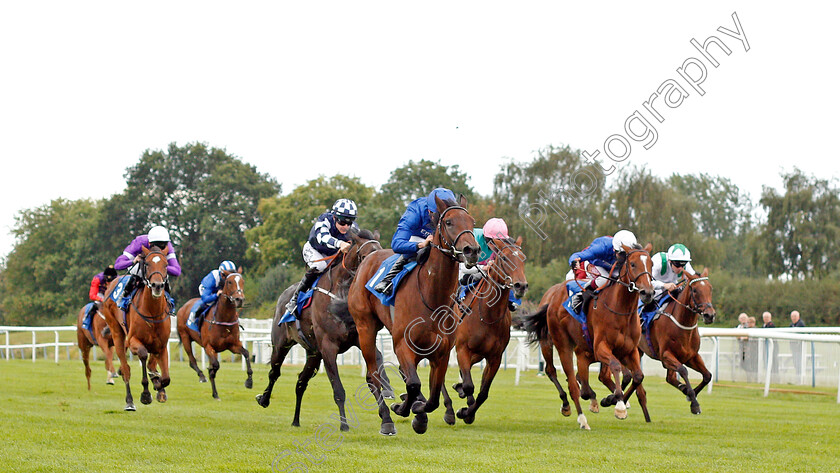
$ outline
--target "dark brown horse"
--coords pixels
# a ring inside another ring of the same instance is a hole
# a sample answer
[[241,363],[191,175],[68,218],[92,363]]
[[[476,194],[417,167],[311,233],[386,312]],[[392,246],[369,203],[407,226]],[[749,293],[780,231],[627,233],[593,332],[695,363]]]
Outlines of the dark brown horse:
[[[462,382],[453,386],[461,398],[466,398],[468,406],[460,409],[456,416],[469,425],[474,421],[475,413],[486,400],[493,380],[500,366],[503,354],[510,340],[511,314],[508,306],[509,294],[512,289],[516,298],[522,298],[527,290],[528,285],[524,270],[525,255],[521,248],[522,238],[518,237],[517,241],[494,239],[487,242],[496,255],[486,274],[469,293],[460,304],[456,304],[454,308],[461,322],[456,331],[455,340],[457,356]],[[471,367],[483,359],[487,361],[483,373],[478,397],[474,397],[474,385],[471,375]],[[446,409],[444,420],[450,424],[454,424],[455,415],[445,387],[442,392]]]
[[[412,412],[416,415],[412,423],[415,432],[423,433],[427,430],[428,414],[438,407],[458,319],[451,308],[457,295],[458,262],[465,262],[472,267],[477,261],[479,248],[472,232],[475,221],[465,208],[466,200],[462,195],[458,202],[445,202],[435,197],[437,212],[431,217],[435,230],[427,260],[413,270],[396,290],[395,307],[384,306],[364,285],[377,272],[381,262],[395,253],[391,250],[378,251],[364,260],[349,290],[347,303],[358,330],[360,347],[366,362],[368,384],[379,406],[379,413],[382,420],[380,434],[395,435],[396,430],[387,407],[382,400],[380,375],[375,358],[376,335],[384,325],[392,335],[395,353],[399,361],[401,374],[405,377],[407,392],[404,401],[393,406],[394,412],[405,418]],[[422,358],[428,359],[431,367],[429,401],[421,395],[421,383],[416,368]]]
[[333,390],[334,398],[339,411],[341,431],[349,430],[345,409],[345,391],[338,372],[337,356],[354,346],[358,346],[358,336],[352,319],[346,311],[328,310],[332,300],[345,292],[359,265],[368,255],[382,248],[378,239],[380,234],[362,230],[357,233],[351,233],[351,244],[346,254],[338,252],[318,282],[310,304],[300,315],[300,333],[294,321],[277,325],[285,312],[285,307],[295,290],[296,284],[287,288],[278,299],[272,329],[272,352],[268,384],[264,392],[255,398],[262,407],[268,407],[274,385],[280,374],[283,361],[291,348],[297,343],[307,351],[307,360],[296,385],[296,404],[292,426],[298,426],[302,399],[310,380],[316,373],[322,360]]
[[[553,364],[552,345],[557,348],[567,380],[569,392],[576,407],[579,426],[586,430],[590,428],[580,406],[579,397],[590,400],[592,412],[598,412],[596,396],[589,383],[589,365],[597,360],[610,369],[604,372],[619,381],[623,364],[631,371],[632,384],[628,392],[623,392],[618,381],[611,397],[616,400],[615,416],[623,420],[627,415],[625,402],[633,392],[637,393],[646,421],[650,421],[644,389],[641,385],[644,376],[641,370],[638,346],[641,331],[637,309],[639,297],[646,303],[652,301],[653,291],[651,280],[652,263],[649,254],[651,244],[643,249],[637,245],[632,248],[625,246],[610,274],[610,282],[593,300],[587,314],[589,342],[580,323],[568,314],[562,304],[568,297],[565,282],[554,286],[542,297],[539,311],[525,318],[525,328],[529,332],[531,341],[539,341],[546,363],[546,374],[556,386],[563,401],[562,414],[569,415],[570,411],[567,399],[556,377],[556,369]],[[577,375],[574,368],[572,356],[573,351],[577,358]]]
[[126,411],[136,410],[130,388],[131,371],[126,359],[126,349],[130,349],[141,360],[143,390],[140,401],[144,404],[150,404],[152,400],[148,387],[147,359],[152,355],[160,365],[160,375],[153,378],[154,388],[158,391],[157,400],[164,403],[167,399],[165,388],[170,383],[168,353],[168,343],[170,332],[170,306],[165,294],[165,289],[168,279],[166,255],[154,245],[151,249],[144,247],[141,264],[143,285],[137,291],[130,304],[128,313],[124,314],[109,296],[119,286],[118,291],[123,290],[119,278],[110,284],[101,310],[112,333],[116,352],[120,360],[120,369],[126,388]]
[[[639,343],[639,350],[650,358],[661,361],[663,367],[667,370],[666,381],[682,392],[690,403],[690,409],[693,414],[700,414],[701,410],[696,397],[711,380],[711,375],[699,354],[700,340],[698,328],[698,318],[702,315],[705,324],[713,323],[716,315],[712,300],[712,286],[708,279],[709,271],[707,267],[700,276],[685,274],[685,279],[680,282],[679,286],[685,286],[676,299],[669,302],[663,308],[660,315],[651,322],[648,336],[641,336]],[[690,386],[686,365],[702,375],[702,382],[694,389]],[[623,388],[629,383],[629,377],[624,377]],[[679,383],[678,374],[682,377],[684,383]],[[606,384],[607,388],[612,389],[611,384]]]
[[81,352],[82,358],[85,368],[88,390],[91,388],[90,382],[91,370],[89,363],[89,359],[90,351],[93,346],[99,346],[102,350],[105,360],[105,364],[107,375],[105,384],[114,385],[114,378],[118,376],[114,369],[113,362],[113,353],[112,349],[114,345],[113,339],[107,325],[104,317],[99,310],[96,310],[91,321],[91,329],[97,339],[93,339],[86,329],[82,326],[86,313],[83,307],[79,313],[77,319],[77,342]]
[[215,378],[220,366],[218,359],[218,353],[227,350],[242,356],[246,363],[247,371],[246,388],[250,389],[252,385],[252,372],[249,352],[243,345],[240,339],[239,322],[239,310],[245,301],[244,290],[244,280],[241,266],[234,272],[222,271],[220,277],[224,279],[222,293],[217,301],[207,313],[201,327],[201,332],[197,333],[186,326],[192,307],[200,299],[196,298],[188,300],[177,313],[177,330],[184,349],[188,356],[190,367],[194,369],[198,375],[200,382],[206,382],[206,378],[197,364],[192,349],[191,342],[195,341],[198,345],[202,346],[210,361],[209,371],[213,398],[219,399],[215,382]]

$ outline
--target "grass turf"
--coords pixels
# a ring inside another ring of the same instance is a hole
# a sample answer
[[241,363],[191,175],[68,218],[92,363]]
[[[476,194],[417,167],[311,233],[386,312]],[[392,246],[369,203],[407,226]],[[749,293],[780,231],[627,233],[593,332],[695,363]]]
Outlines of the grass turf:
[[[379,417],[359,404],[367,390],[356,366],[341,368],[348,401],[358,416],[358,426],[347,433],[337,432],[336,410],[327,376],[322,372],[312,380],[304,400],[300,428],[290,427],[294,406],[294,384],[299,367],[287,366],[275,387],[271,406],[264,410],[253,400],[267,382],[267,367],[255,365],[254,390],[245,390],[239,363],[224,363],[217,379],[221,401],[211,399],[209,384],[201,384],[185,363],[174,363],[168,403],[140,405],[139,369],[134,361],[132,387],[138,412],[124,412],[124,389],[119,379],[116,386],[106,386],[102,360],[93,365],[92,391],[86,391],[82,363],[75,360],[57,364],[42,361],[0,361],[0,429],[4,437],[0,471],[222,471],[226,472],[279,471],[512,471],[639,472],[680,471],[840,471],[837,442],[840,422],[840,408],[830,390],[816,390],[820,395],[775,393],[764,399],[761,390],[719,386],[699,398],[704,413],[693,417],[685,398],[660,378],[647,378],[646,385],[653,424],[645,424],[635,397],[627,421],[614,419],[611,408],[596,414],[585,412],[593,431],[579,431],[574,417],[561,417],[559,397],[550,382],[532,371],[524,373],[519,386],[514,386],[514,370],[501,371],[473,426],[459,420],[453,428],[442,422],[443,406],[430,415],[429,431],[423,435],[414,434],[409,419],[395,418],[398,436],[389,438],[378,435]],[[449,369],[447,386],[456,381],[457,371]],[[601,396],[606,388],[594,385]],[[456,398],[456,409],[466,403]]]

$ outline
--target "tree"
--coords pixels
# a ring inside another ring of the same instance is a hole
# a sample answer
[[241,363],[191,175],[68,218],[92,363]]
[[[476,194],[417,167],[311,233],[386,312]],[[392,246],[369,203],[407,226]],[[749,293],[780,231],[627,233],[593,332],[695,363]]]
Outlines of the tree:
[[109,216],[120,219],[123,242],[115,249],[115,256],[130,242],[130,237],[147,232],[152,225],[159,224],[168,228],[183,270],[182,275],[172,289],[176,298],[183,300],[193,296],[202,277],[211,269],[217,267],[221,260],[230,259],[242,265],[248,244],[243,233],[261,223],[257,207],[260,200],[278,194],[281,188],[274,178],[258,172],[255,167],[242,162],[222,149],[209,147],[202,143],[193,143],[180,147],[173,143],[165,150],[145,150],[138,164],[129,168],[125,175],[127,187],[123,195],[114,197],[114,205],[109,208]]
[[581,158],[579,151],[564,147],[549,146],[539,151],[537,157],[530,163],[508,162],[495,177],[492,201],[495,206],[493,216],[502,218],[506,221],[511,235],[521,235],[525,237],[524,251],[535,265],[544,265],[556,258],[566,260],[570,254],[588,244],[595,237],[595,223],[598,218],[597,207],[604,195],[605,176]]
[[377,206],[402,213],[410,202],[420,197],[426,196],[435,188],[444,187],[453,191],[456,195],[461,194],[465,195],[469,202],[474,196],[474,191],[468,183],[470,177],[465,173],[460,171],[458,165],[447,166],[427,160],[420,160],[419,162],[409,161],[409,163],[392,171],[388,181],[382,185],[376,197]]
[[22,211],[18,214],[13,232],[16,238],[16,245],[8,256],[0,283],[2,287],[2,298],[0,304],[6,323],[21,324],[34,324],[63,319],[69,322],[87,300],[88,290],[92,277],[106,266],[108,261],[106,256],[91,250],[91,243],[96,239],[91,237],[91,230],[97,227],[100,203],[87,200],[72,201],[57,199],[46,205]]
[[321,176],[295,188],[288,196],[265,198],[259,204],[257,211],[263,223],[245,232],[248,243],[248,257],[257,264],[257,274],[261,275],[277,264],[285,264],[298,265],[302,263],[301,251],[314,221],[319,215],[329,210],[335,201],[340,198],[348,198],[355,201],[359,209],[358,225],[364,229],[370,220],[370,207],[366,206],[373,199],[374,189],[361,183],[358,178],[341,175],[336,175],[329,178]]
[[777,275],[786,274],[799,278],[805,277],[822,278],[840,266],[840,195],[834,181],[806,175],[796,167],[792,173],[782,174],[785,192],[782,196],[774,189],[764,186],[760,203],[767,212],[767,220],[763,227],[762,238],[766,251],[765,256],[770,274]]

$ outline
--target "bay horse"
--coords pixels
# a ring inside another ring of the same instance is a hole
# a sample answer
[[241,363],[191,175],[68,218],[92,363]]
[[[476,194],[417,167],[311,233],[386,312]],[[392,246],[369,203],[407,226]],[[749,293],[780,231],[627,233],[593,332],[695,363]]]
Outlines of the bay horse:
[[337,356],[354,346],[358,347],[358,335],[352,318],[346,310],[329,310],[330,302],[346,290],[359,265],[368,255],[381,248],[378,232],[372,233],[365,229],[358,231],[350,230],[351,244],[346,253],[337,252],[315,286],[310,305],[303,310],[299,317],[300,333],[293,322],[278,324],[285,312],[285,308],[298,284],[288,287],[279,297],[276,305],[272,328],[272,351],[268,384],[263,393],[256,396],[257,403],[266,409],[269,405],[274,385],[280,374],[284,359],[294,345],[298,344],[306,350],[307,359],[296,384],[296,405],[292,426],[300,427],[300,411],[303,397],[310,379],[316,374],[322,360],[333,390],[334,399],[339,411],[340,430],[345,431],[349,430],[345,408],[346,394],[338,372]]
[[[705,324],[714,323],[716,313],[712,302],[712,286],[708,279],[709,271],[707,267],[700,275],[691,275],[685,272],[685,278],[677,286],[686,286],[676,298],[671,300],[662,308],[661,315],[651,322],[648,335],[640,337],[639,344],[640,353],[660,362],[667,371],[666,381],[683,393],[690,404],[690,411],[694,414],[700,414],[701,410],[696,397],[711,380],[712,376],[699,354],[700,340],[698,328],[698,317],[702,316]],[[702,380],[696,388],[691,387],[686,366],[702,374]],[[623,388],[629,383],[629,378],[624,376]],[[684,383],[679,383],[678,374],[682,377]],[[607,388],[612,389],[611,384],[606,384]]]
[[120,360],[120,369],[126,388],[126,411],[136,411],[130,388],[131,371],[126,358],[126,349],[130,349],[140,360],[142,369],[142,381],[143,391],[140,399],[142,404],[150,404],[152,400],[148,387],[147,361],[151,355],[160,366],[160,375],[153,378],[154,387],[157,391],[157,402],[165,402],[167,398],[165,388],[170,383],[168,353],[168,343],[171,325],[169,313],[170,307],[165,292],[168,279],[166,255],[155,245],[151,249],[143,247],[140,265],[143,283],[132,298],[128,312],[124,314],[110,296],[115,290],[123,291],[119,278],[111,282],[101,309],[112,334],[116,352]]
[[[646,395],[642,383],[644,376],[641,370],[638,346],[641,330],[637,308],[640,296],[644,303],[650,303],[654,293],[651,281],[652,262],[649,253],[652,245],[648,244],[644,249],[639,245],[624,247],[610,273],[608,285],[594,297],[587,314],[588,334],[584,333],[582,325],[570,315],[562,305],[568,297],[566,283],[557,284],[548,290],[541,300],[539,310],[533,314],[525,317],[525,328],[531,342],[539,342],[546,364],[546,374],[556,386],[563,401],[562,414],[568,416],[570,411],[566,395],[556,378],[556,369],[553,363],[552,344],[558,350],[562,366],[567,378],[568,389],[577,410],[579,427],[586,430],[590,428],[580,406],[579,397],[590,401],[590,411],[598,412],[596,396],[589,383],[589,365],[597,360],[609,368],[603,372],[608,378],[611,374],[617,381],[611,397],[616,400],[615,415],[619,420],[628,417],[625,403],[635,390],[647,422],[650,420],[646,404]],[[632,385],[626,393],[622,391],[620,381],[622,365],[628,368],[632,377]],[[572,357],[573,351],[577,359],[577,375],[574,368]]]
[[210,365],[209,371],[213,398],[219,400],[215,382],[215,378],[220,366],[218,359],[218,353],[227,350],[242,356],[246,363],[247,373],[245,387],[249,389],[253,386],[251,364],[249,352],[240,340],[239,319],[239,310],[243,305],[245,299],[244,290],[244,281],[241,266],[234,272],[222,271],[220,275],[224,280],[222,292],[217,301],[207,312],[199,333],[187,328],[187,323],[192,307],[200,298],[189,299],[178,311],[176,326],[183,347],[188,356],[190,367],[196,371],[200,382],[207,381],[202,371],[198,366],[190,343],[194,341],[203,348],[209,359]]
[[86,315],[84,307],[80,310],[77,319],[77,342],[81,352],[82,358],[84,364],[88,390],[92,389],[90,383],[91,371],[89,360],[90,352],[93,346],[97,346],[101,348],[105,359],[105,366],[107,374],[106,380],[106,384],[114,385],[114,378],[118,376],[114,369],[112,349],[114,345],[113,339],[107,325],[104,317],[101,312],[97,308],[91,320],[91,329],[97,339],[93,339],[90,334],[82,325]]
[[[428,259],[420,262],[395,291],[395,306],[385,306],[364,286],[378,270],[381,262],[395,253],[391,250],[377,251],[363,261],[349,289],[347,303],[358,330],[360,347],[365,359],[368,385],[378,404],[381,421],[380,433],[384,435],[396,435],[396,430],[388,409],[382,399],[382,384],[375,357],[376,334],[384,325],[392,335],[394,350],[399,362],[400,371],[406,382],[406,394],[403,402],[391,406],[396,414],[406,418],[412,411],[415,415],[412,426],[416,433],[424,433],[428,425],[428,414],[438,407],[454,336],[459,321],[452,310],[458,284],[458,262],[464,262],[471,266],[476,264],[479,253],[479,247],[472,232],[475,222],[465,207],[467,203],[462,194],[458,201],[443,201],[436,197],[436,211],[431,218],[435,229],[430,248],[424,250]],[[431,365],[429,399],[425,399],[421,392],[421,383],[416,368],[420,360],[426,358]]]
[[[453,386],[461,398],[466,398],[468,406],[460,409],[456,416],[469,425],[474,421],[475,413],[488,397],[489,389],[502,361],[502,356],[510,340],[511,314],[508,305],[510,291],[513,290],[516,297],[521,299],[527,290],[528,285],[524,270],[525,255],[521,248],[522,236],[515,241],[508,239],[493,239],[488,242],[496,255],[486,274],[467,295],[461,304],[456,304],[454,309],[461,322],[455,331],[455,345],[462,382]],[[479,394],[474,398],[474,385],[471,375],[471,367],[483,359],[487,360],[482,376]],[[445,421],[451,425],[456,421],[450,398],[444,386],[442,393],[446,410]]]

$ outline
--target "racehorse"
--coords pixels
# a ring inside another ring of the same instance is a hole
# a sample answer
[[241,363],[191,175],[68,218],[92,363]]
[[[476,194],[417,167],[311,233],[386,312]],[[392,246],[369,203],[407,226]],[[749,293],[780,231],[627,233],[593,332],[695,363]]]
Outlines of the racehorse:
[[246,363],[247,371],[246,388],[250,389],[253,385],[251,364],[249,352],[241,342],[239,334],[239,315],[238,311],[244,303],[244,280],[242,276],[242,268],[238,267],[235,272],[221,272],[221,276],[224,280],[222,292],[218,300],[207,313],[201,327],[201,332],[197,333],[186,326],[192,307],[199,299],[195,297],[183,305],[177,314],[177,329],[182,345],[189,358],[190,367],[194,369],[198,375],[200,382],[206,382],[206,378],[197,364],[192,349],[191,342],[195,341],[198,345],[202,346],[210,361],[209,371],[213,398],[219,399],[215,382],[216,374],[220,366],[218,359],[218,353],[227,350],[242,356]]
[[160,375],[153,378],[154,388],[158,391],[157,400],[164,403],[167,399],[165,388],[170,383],[168,353],[168,341],[170,333],[170,307],[165,292],[168,279],[166,254],[154,245],[151,249],[144,247],[140,263],[143,284],[136,292],[130,303],[128,313],[123,313],[110,296],[115,291],[122,292],[123,286],[119,279],[112,281],[107,292],[101,310],[111,331],[115,347],[121,366],[120,370],[126,387],[126,405],[124,409],[128,411],[136,411],[130,388],[131,371],[126,359],[126,347],[140,358],[143,373],[141,403],[150,404],[152,400],[148,387],[147,360],[152,355],[160,365]]
[[[509,294],[512,289],[516,297],[521,299],[529,287],[524,272],[525,255],[521,248],[522,239],[520,236],[515,242],[510,239],[501,240],[495,239],[488,242],[497,256],[487,270],[487,275],[479,281],[460,304],[456,304],[454,308],[461,322],[456,329],[455,340],[457,356],[462,382],[453,386],[461,398],[466,397],[468,406],[460,409],[457,413],[457,417],[463,419],[465,423],[470,424],[474,421],[475,413],[487,399],[490,387],[501,363],[502,357],[510,339],[511,315],[508,305]],[[471,366],[486,358],[487,363],[484,369],[478,396],[473,398],[474,385],[471,375]],[[450,398],[444,386],[442,393],[446,410],[444,420],[451,425],[456,421]]]
[[[639,339],[639,351],[651,358],[660,361],[667,372],[666,381],[682,392],[690,403],[690,409],[693,414],[700,414],[701,410],[696,397],[711,380],[711,375],[699,354],[700,340],[698,328],[698,316],[702,315],[705,324],[713,323],[716,315],[712,301],[712,286],[708,279],[709,271],[707,267],[701,275],[692,275],[685,273],[685,279],[680,282],[679,286],[685,286],[677,297],[668,302],[661,310],[661,314],[651,322],[648,335]],[[694,389],[690,386],[686,365],[702,375],[702,382]],[[626,375],[623,382],[623,388],[629,383],[629,379]],[[679,383],[678,374],[682,377],[684,383]],[[612,390],[610,383],[605,385]]]
[[345,409],[345,391],[338,372],[337,355],[358,344],[358,335],[352,319],[346,311],[328,310],[331,300],[337,297],[335,293],[345,291],[361,261],[375,251],[381,249],[378,232],[372,233],[367,230],[351,231],[351,244],[346,253],[337,252],[315,287],[310,304],[299,316],[300,332],[294,322],[278,324],[285,312],[285,308],[296,288],[296,284],[286,289],[277,300],[272,330],[272,351],[268,384],[264,392],[255,398],[262,407],[269,407],[273,387],[281,372],[281,366],[289,350],[297,343],[307,351],[307,360],[296,385],[296,403],[292,426],[300,426],[299,418],[302,399],[311,378],[316,374],[322,359],[333,390],[334,399],[340,413],[340,430],[349,431]]
[[[537,312],[525,318],[525,327],[531,342],[539,341],[546,364],[546,374],[556,386],[563,401],[562,414],[568,416],[570,411],[566,395],[556,378],[556,369],[553,364],[552,345],[557,348],[563,369],[566,375],[569,392],[576,407],[579,426],[583,429],[591,429],[581,409],[579,398],[590,400],[590,411],[598,412],[596,395],[589,384],[589,365],[597,360],[610,368],[602,373],[608,377],[612,375],[617,380],[611,399],[616,399],[615,416],[620,419],[626,418],[627,414],[625,402],[635,390],[647,422],[650,420],[646,404],[646,394],[641,384],[644,376],[641,370],[638,346],[641,330],[637,308],[640,295],[643,302],[649,304],[654,294],[651,282],[652,263],[649,254],[651,247],[649,243],[643,250],[639,244],[632,247],[624,246],[608,277],[609,283],[593,299],[587,315],[588,332],[584,332],[582,325],[570,315],[561,304],[569,297],[565,282],[551,287],[543,297]],[[628,392],[623,392],[619,380],[623,365],[628,368],[632,377],[632,384]],[[572,351],[576,355],[578,368],[576,376],[573,364]]]
[[91,329],[96,337],[95,341],[88,332],[82,325],[85,318],[86,312],[82,307],[77,318],[77,342],[81,352],[87,380],[88,391],[91,387],[90,383],[91,371],[89,360],[90,351],[93,346],[98,346],[102,349],[105,360],[105,365],[107,373],[106,384],[114,385],[114,378],[118,376],[114,370],[113,361],[113,353],[112,349],[114,343],[104,317],[98,309],[98,307],[91,320]]
[[[381,423],[380,433],[384,435],[396,435],[396,430],[387,407],[382,400],[382,385],[375,358],[376,334],[384,325],[392,335],[395,353],[405,380],[407,393],[403,402],[394,404],[392,408],[397,415],[407,417],[412,411],[415,415],[412,426],[416,433],[425,433],[428,423],[428,414],[438,407],[456,327],[459,322],[451,308],[456,295],[459,261],[475,266],[479,253],[479,248],[472,231],[475,221],[466,209],[466,199],[461,195],[458,202],[445,202],[436,197],[436,211],[431,218],[435,229],[431,245],[422,251],[426,255],[418,255],[419,264],[395,290],[395,305],[390,307],[384,305],[364,286],[378,270],[383,261],[395,253],[391,250],[377,251],[364,260],[349,290],[347,303],[358,330],[360,347],[366,362],[368,384],[378,404]],[[421,395],[421,383],[416,370],[417,365],[422,358],[428,359],[431,367],[429,400]]]

